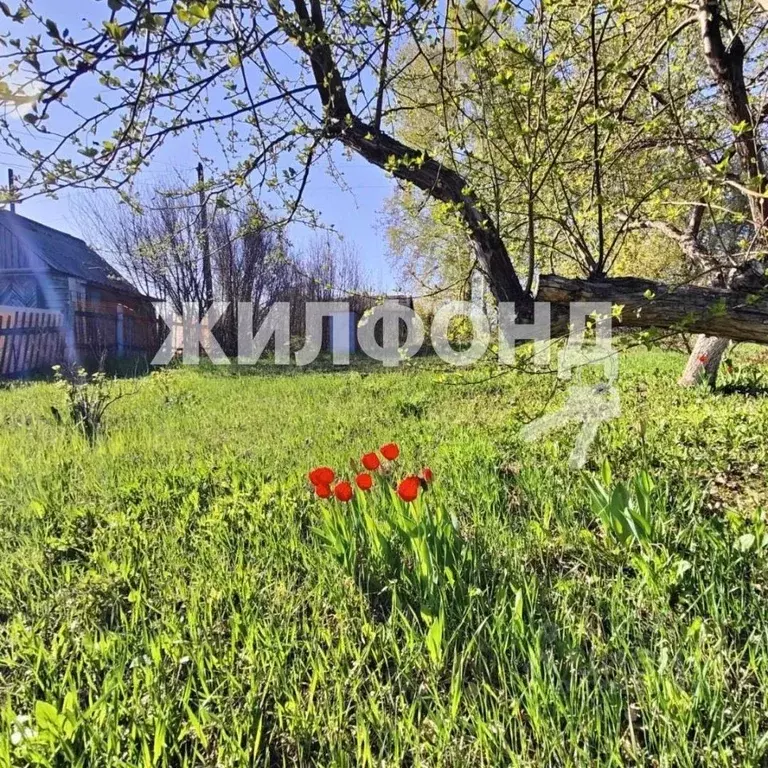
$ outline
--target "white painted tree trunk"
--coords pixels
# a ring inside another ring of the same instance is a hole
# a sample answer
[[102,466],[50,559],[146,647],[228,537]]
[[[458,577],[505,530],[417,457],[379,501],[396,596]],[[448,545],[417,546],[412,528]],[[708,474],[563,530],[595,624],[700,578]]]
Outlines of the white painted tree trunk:
[[722,358],[730,343],[730,339],[703,335],[697,337],[685,369],[678,382],[680,386],[691,387],[704,380],[708,381],[711,387],[715,385],[719,368]]

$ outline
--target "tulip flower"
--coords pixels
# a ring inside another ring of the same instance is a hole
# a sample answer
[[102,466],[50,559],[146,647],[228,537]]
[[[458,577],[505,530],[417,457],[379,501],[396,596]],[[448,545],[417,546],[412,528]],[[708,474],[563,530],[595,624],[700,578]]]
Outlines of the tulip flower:
[[380,452],[387,460],[392,461],[396,460],[400,454],[400,450],[397,444],[393,443],[387,443],[380,448]]
[[412,502],[417,498],[421,485],[420,480],[416,475],[406,477],[397,487],[397,494],[404,502]]
[[362,456],[361,462],[364,468],[369,471],[373,471],[379,468],[380,462],[378,457],[375,452],[370,452]]
[[355,482],[361,490],[366,491],[371,490],[373,483],[373,479],[369,474],[365,473],[361,473],[357,475]]
[[345,503],[350,501],[353,496],[353,490],[351,484],[346,481],[341,481],[335,485],[333,491],[336,498],[341,502]]

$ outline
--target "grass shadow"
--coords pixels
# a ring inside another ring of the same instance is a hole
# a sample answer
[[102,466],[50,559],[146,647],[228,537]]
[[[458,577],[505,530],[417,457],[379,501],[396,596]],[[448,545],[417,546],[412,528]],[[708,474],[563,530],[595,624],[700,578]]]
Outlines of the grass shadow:
[[718,395],[731,396],[737,395],[752,398],[761,398],[768,397],[768,385],[764,384],[730,383],[721,385],[714,389],[714,394]]

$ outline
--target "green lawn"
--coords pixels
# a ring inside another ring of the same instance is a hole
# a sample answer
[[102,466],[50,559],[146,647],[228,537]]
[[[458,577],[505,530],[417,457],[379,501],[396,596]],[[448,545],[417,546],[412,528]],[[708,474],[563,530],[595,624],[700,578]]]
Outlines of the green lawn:
[[[545,407],[554,386],[550,377],[448,372],[428,362],[393,372],[293,372],[179,369],[120,384],[133,393],[108,412],[108,432],[92,447],[70,427],[56,425],[50,406],[64,407],[63,391],[43,382],[0,390],[0,765],[112,766],[369,765],[761,765],[768,757],[768,398],[678,389],[674,383],[685,358],[675,353],[636,352],[623,356],[620,378],[623,416],[601,429],[585,471],[566,468],[576,430],[566,429],[531,446],[520,443],[519,429]],[[356,578],[336,558],[320,532],[329,504],[313,498],[305,473],[316,464],[329,464],[351,475],[350,461],[388,441],[399,442],[401,474],[430,465],[436,481],[418,506],[455,516],[461,563],[422,589],[435,590],[444,609],[444,629],[436,641],[409,581],[414,562],[403,554],[394,572],[371,552],[360,552]],[[643,469],[652,477],[650,538],[644,543],[620,541],[608,534],[591,507],[586,478],[598,476],[604,458],[611,462],[615,481],[629,481]]]

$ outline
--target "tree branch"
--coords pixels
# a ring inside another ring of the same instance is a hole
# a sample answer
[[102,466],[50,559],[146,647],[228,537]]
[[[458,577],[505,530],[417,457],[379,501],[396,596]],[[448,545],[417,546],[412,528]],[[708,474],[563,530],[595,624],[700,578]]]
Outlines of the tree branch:
[[520,303],[523,315],[531,308],[531,298],[521,285],[499,232],[465,179],[453,169],[444,166],[423,152],[417,151],[352,115],[346,92],[329,44],[324,36],[324,24],[320,0],[310,0],[311,16],[303,0],[294,0],[294,7],[300,23],[299,28],[291,31],[297,36],[300,49],[309,57],[326,118],[326,134],[339,140],[371,163],[414,185],[439,201],[454,205],[469,232],[478,261],[487,276],[496,300]]

